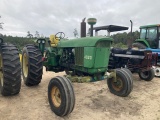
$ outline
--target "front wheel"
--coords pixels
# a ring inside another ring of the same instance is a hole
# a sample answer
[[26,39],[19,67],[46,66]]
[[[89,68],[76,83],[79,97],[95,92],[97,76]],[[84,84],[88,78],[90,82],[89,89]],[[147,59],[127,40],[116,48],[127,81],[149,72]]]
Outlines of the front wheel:
[[69,114],[73,111],[75,103],[75,97],[73,88],[71,83],[69,79],[68,79],[64,77],[58,76],[56,77],[51,79],[50,83],[49,81],[48,90],[48,98],[51,109],[56,115],[61,116],[65,116]]
[[129,85],[132,86],[128,88],[131,88],[127,91],[130,92],[126,95],[130,95],[129,94],[133,89],[133,76],[130,70],[126,68],[121,68],[122,71],[126,72],[126,74],[128,77],[129,80],[130,78],[129,83],[130,81]]
[[145,71],[143,72],[141,71],[138,73],[140,78],[143,80],[148,81],[150,81],[154,78],[155,74],[154,70],[152,69],[148,70],[150,71]]
[[115,80],[112,78],[108,79],[107,81],[108,87],[111,93],[112,93],[118,96],[125,97],[129,95],[132,90],[133,84],[132,79],[128,73],[124,70],[120,69],[116,69],[116,80]]

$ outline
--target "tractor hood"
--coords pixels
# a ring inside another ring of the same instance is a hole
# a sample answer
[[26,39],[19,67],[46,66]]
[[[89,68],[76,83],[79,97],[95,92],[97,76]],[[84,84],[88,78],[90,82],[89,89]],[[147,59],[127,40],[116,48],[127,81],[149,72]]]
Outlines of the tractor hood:
[[105,36],[101,37],[88,37],[80,38],[69,40],[62,40],[58,43],[57,47],[92,47],[96,46],[97,43],[102,41],[106,41],[107,42],[108,40],[109,43],[113,41],[113,39],[109,37],[103,37]]

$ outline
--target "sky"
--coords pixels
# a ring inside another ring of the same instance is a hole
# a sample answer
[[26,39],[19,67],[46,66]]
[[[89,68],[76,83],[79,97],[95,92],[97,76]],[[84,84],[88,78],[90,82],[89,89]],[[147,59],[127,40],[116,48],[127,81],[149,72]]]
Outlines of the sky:
[[[117,25],[130,27],[130,20],[134,21],[133,22],[133,31],[138,30],[140,25],[155,24],[160,24],[160,0],[89,0],[33,0],[0,0],[0,23],[4,22],[3,29],[0,29],[0,33],[3,34],[15,36],[23,36],[23,37],[27,36],[27,31],[30,31],[31,34],[35,35],[35,32],[38,31],[40,35],[44,36],[49,37],[50,34],[54,34],[58,32],[65,32],[66,37],[70,37],[74,36],[73,32],[75,28],[78,30],[78,34],[80,35],[80,23],[82,19],[86,17],[86,19],[91,18],[96,18],[97,22],[95,26],[113,25]],[[90,27],[87,23],[87,29]],[[125,32],[130,32],[130,28],[129,30]]]

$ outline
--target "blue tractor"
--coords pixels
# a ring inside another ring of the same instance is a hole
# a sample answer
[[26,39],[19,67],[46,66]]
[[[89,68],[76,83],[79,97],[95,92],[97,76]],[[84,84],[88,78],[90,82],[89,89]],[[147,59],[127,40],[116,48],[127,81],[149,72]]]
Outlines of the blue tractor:
[[[132,41],[130,39],[128,42],[127,40],[128,47],[127,49],[117,48],[111,48],[111,53],[110,55],[108,69],[126,68],[130,70],[133,73],[138,73],[140,78],[143,80],[147,81],[151,81],[154,77],[155,76],[155,72],[153,68],[153,67],[157,65],[157,61],[158,57],[157,53],[153,53],[151,50],[143,49],[146,48],[144,44],[138,42],[133,44],[133,45],[137,46],[132,48]],[[108,26],[104,26],[94,27],[93,29],[95,32],[95,36],[98,36],[98,32],[102,30],[103,30],[107,31],[107,36],[110,36],[110,32],[115,32],[119,31],[128,30],[128,27],[113,25],[106,25]],[[132,28],[132,20],[131,22],[131,28]],[[139,47],[140,45],[144,47]],[[132,29],[131,29],[131,33],[132,33]],[[142,49],[139,49],[140,48]]]
[[155,25],[150,25],[140,26],[140,34],[139,39],[136,39],[134,43],[132,45],[133,48],[142,49],[146,49],[152,51],[152,53],[158,53],[158,61],[157,66],[154,67],[155,75],[156,76],[160,77],[160,24],[153,24]]

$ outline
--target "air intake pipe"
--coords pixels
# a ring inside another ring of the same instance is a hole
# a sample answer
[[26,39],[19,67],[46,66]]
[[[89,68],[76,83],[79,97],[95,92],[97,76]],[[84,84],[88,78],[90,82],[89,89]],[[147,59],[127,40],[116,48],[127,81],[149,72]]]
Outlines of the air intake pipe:
[[90,37],[94,36],[93,35],[93,25],[95,25],[97,21],[97,19],[95,18],[88,18],[88,20],[87,21],[90,26]]

